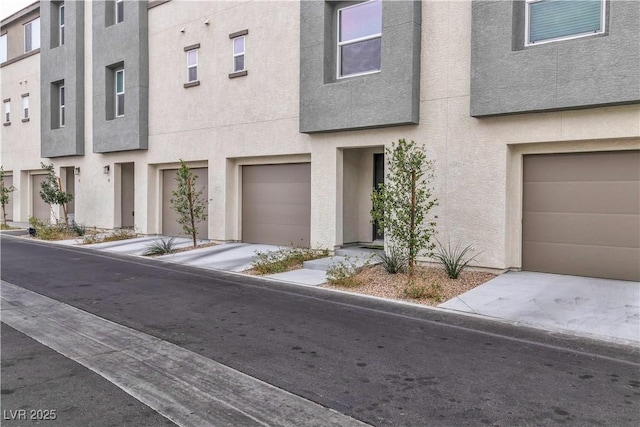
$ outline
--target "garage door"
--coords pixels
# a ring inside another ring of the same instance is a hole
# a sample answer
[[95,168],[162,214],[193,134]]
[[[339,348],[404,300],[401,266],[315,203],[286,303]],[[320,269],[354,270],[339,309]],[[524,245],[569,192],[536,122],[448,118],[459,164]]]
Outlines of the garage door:
[[[8,194],[9,198],[8,202],[5,206],[5,210],[6,216],[7,221],[13,221],[13,199],[18,195],[17,191],[13,191]],[[4,177],[4,185],[6,189],[10,188],[13,184],[13,175],[9,175]]]
[[242,239],[246,242],[279,245],[291,245],[308,247],[310,240],[310,208],[311,194],[310,163],[298,163],[296,164],[261,165],[242,166]]
[[51,217],[51,211],[50,206],[43,201],[40,195],[41,185],[46,179],[46,175],[32,175],[32,216],[42,220],[49,221]]
[[[176,180],[177,174],[177,170],[163,170],[162,221],[162,234],[169,236],[176,236],[189,237],[183,232],[182,227],[177,221],[178,217],[176,213],[171,207],[172,192],[176,190],[178,186]],[[197,177],[196,186],[197,190],[202,190],[202,200],[208,200],[208,168],[194,168],[190,171]],[[197,223],[198,239],[208,239],[208,220]]]
[[524,156],[523,241],[523,270],[636,281],[640,279],[640,151],[593,153],[540,155]]

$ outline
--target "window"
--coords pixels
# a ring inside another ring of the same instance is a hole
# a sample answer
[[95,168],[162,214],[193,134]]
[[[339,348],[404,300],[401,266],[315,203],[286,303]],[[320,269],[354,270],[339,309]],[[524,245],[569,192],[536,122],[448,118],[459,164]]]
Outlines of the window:
[[4,107],[4,113],[3,120],[4,124],[10,124],[10,99],[7,99],[3,101]]
[[65,126],[65,107],[66,103],[65,96],[65,88],[64,84],[60,84],[58,88],[58,93],[59,115],[59,127],[61,128]]
[[338,10],[337,59],[337,77],[340,78],[377,72],[381,70],[381,40],[382,18],[382,2],[378,0],[374,0],[343,8]]
[[603,33],[605,29],[605,0],[526,0],[525,21],[525,42],[526,46],[554,41],[581,37]]
[[245,70],[245,36],[241,36],[233,38],[233,72],[240,72]]
[[23,121],[27,121],[29,118],[29,94],[23,94],[22,97],[23,116],[22,119]]
[[0,63],[5,62],[7,59],[7,34],[4,34],[0,36]]
[[59,17],[58,15],[59,21],[59,45],[64,45],[65,35],[64,31],[65,29],[65,23],[64,14],[65,8],[64,4],[61,4],[59,8]]
[[198,80],[197,70],[198,64],[198,49],[192,49],[187,51],[187,82],[194,82]]
[[24,52],[26,53],[36,49],[40,48],[40,18],[37,18],[25,24],[24,25]]
[[124,1],[122,0],[116,0],[115,3],[115,24],[123,22],[124,18]]
[[115,72],[115,116],[120,117],[124,116],[125,106],[125,69],[120,69]]

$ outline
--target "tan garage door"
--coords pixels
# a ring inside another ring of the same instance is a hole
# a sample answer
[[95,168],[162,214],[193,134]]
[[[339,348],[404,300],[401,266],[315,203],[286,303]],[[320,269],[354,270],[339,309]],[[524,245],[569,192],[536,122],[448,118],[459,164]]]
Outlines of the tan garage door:
[[311,199],[310,172],[310,163],[299,163],[295,164],[259,165],[243,166],[242,175],[242,239],[246,242],[279,245],[291,245],[308,247],[310,240],[310,203]]
[[[176,190],[178,185],[176,180],[177,174],[177,170],[163,170],[162,219],[162,234],[169,236],[174,236],[191,237],[185,235],[180,224],[176,221],[178,217],[176,213],[171,207],[172,192]],[[196,185],[197,190],[202,190],[202,200],[208,200],[208,168],[194,168],[190,169],[197,178]],[[197,226],[198,234],[199,239],[208,239],[208,220],[200,222]]]
[[[17,190],[12,192],[8,193],[9,198],[8,202],[5,206],[5,210],[6,216],[7,221],[13,221],[13,199],[18,195]],[[12,174],[4,177],[4,185],[6,189],[10,188],[13,184],[13,178]]]
[[640,151],[622,151],[572,154],[529,155],[524,157],[523,244],[523,270],[636,281],[640,280]]
[[49,221],[51,217],[51,211],[50,206],[43,201],[40,195],[41,183],[45,181],[47,175],[32,175],[32,216],[42,220]]

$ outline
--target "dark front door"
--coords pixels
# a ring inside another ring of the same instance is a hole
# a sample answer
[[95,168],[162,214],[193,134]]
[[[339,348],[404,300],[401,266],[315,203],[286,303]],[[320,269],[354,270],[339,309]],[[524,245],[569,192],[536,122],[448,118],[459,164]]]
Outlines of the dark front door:
[[[374,154],[374,161],[373,186],[377,189],[379,185],[384,183],[384,154]],[[374,221],[373,226],[373,240],[384,240],[384,234],[382,228],[380,228],[377,221]]]

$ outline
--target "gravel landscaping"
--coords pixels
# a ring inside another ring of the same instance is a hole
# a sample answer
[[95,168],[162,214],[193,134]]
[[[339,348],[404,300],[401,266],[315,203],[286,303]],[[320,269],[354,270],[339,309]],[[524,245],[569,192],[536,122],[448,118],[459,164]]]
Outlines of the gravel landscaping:
[[[436,306],[448,300],[466,292],[496,277],[494,274],[469,270],[463,271],[457,279],[448,278],[444,270],[439,268],[418,266],[412,283],[409,285],[409,276],[405,274],[388,274],[382,266],[376,265],[365,269],[354,277],[358,285],[353,287],[345,287],[337,285],[327,284],[322,286],[346,291],[386,298],[413,302],[432,306]],[[407,292],[414,296],[420,296],[417,298],[407,297]]]

